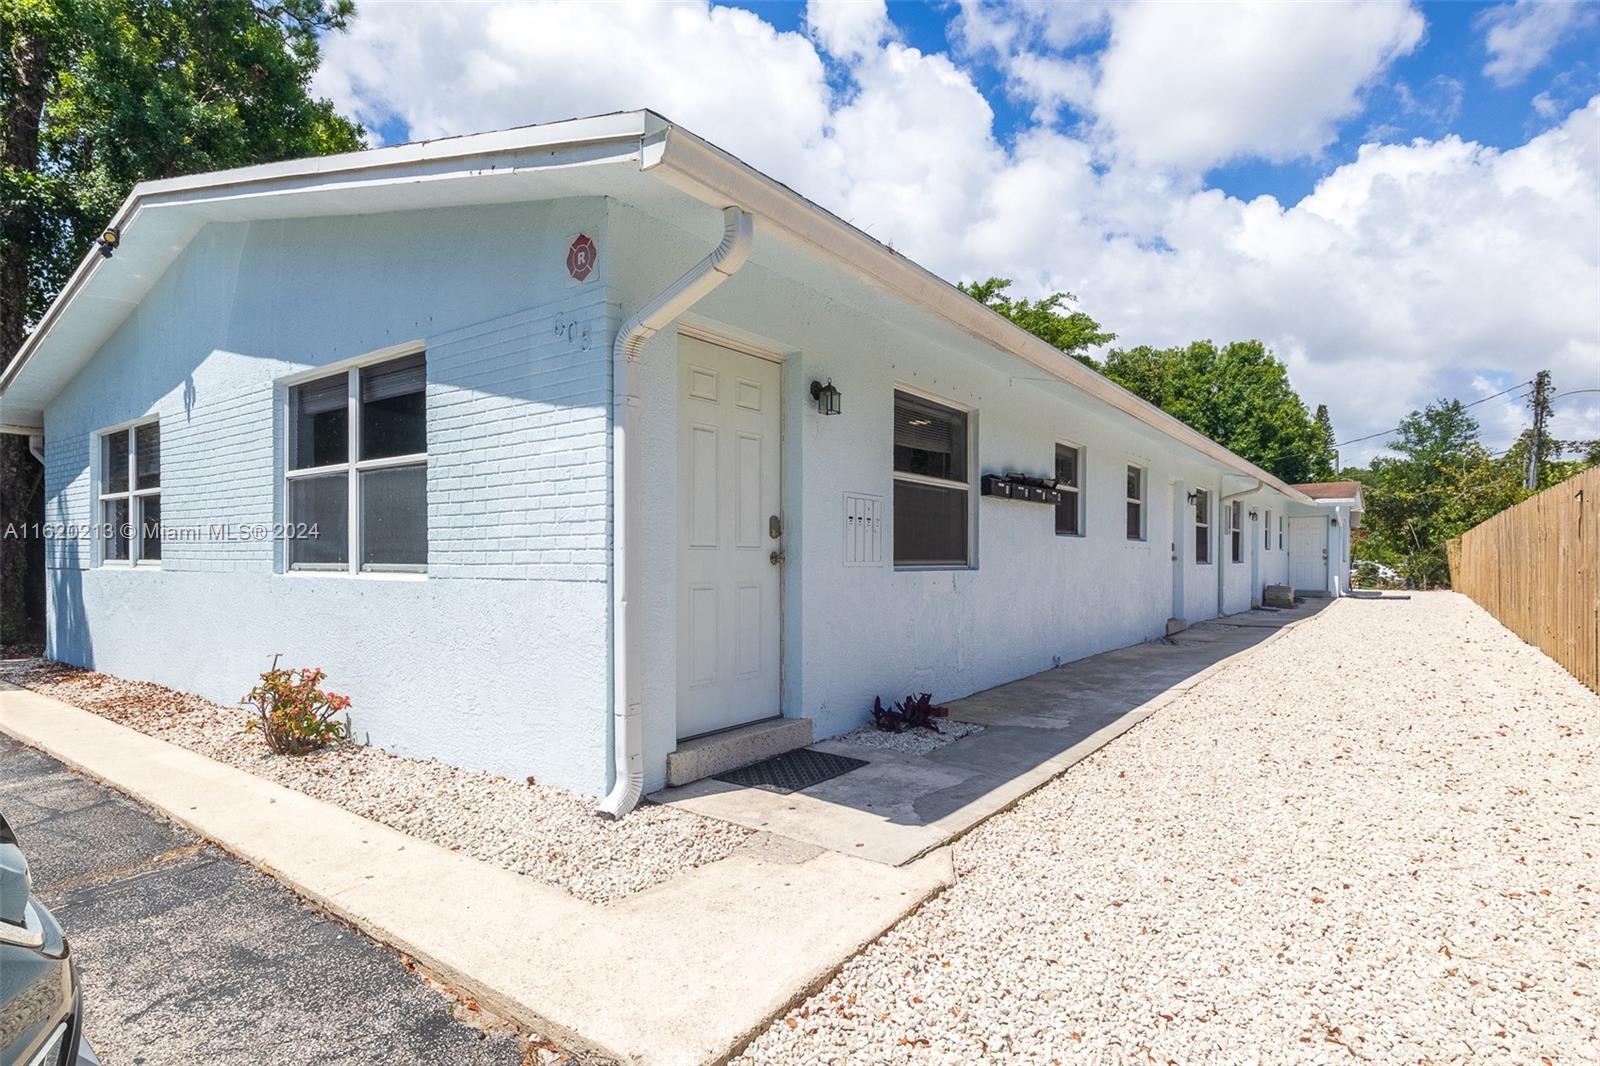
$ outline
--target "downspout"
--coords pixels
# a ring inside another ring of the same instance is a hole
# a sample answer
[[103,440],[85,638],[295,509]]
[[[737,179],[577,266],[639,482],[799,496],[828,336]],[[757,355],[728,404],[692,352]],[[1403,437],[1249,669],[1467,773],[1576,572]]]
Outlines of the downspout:
[[708,256],[643,306],[617,332],[613,353],[613,433],[611,488],[613,513],[612,570],[613,788],[599,803],[598,813],[617,819],[635,808],[643,792],[641,697],[637,689],[638,668],[635,582],[637,571],[637,514],[632,499],[632,478],[638,464],[638,364],[643,345],[739,270],[746,262],[753,239],[753,215],[735,206],[724,207],[724,232],[721,242]]
[[28,437],[28,447],[30,452],[42,467],[45,463],[44,442],[44,437],[42,433],[40,434],[30,434]]
[[1219,497],[1219,515],[1227,515],[1230,544],[1225,560],[1219,545],[1217,572],[1217,603],[1216,618],[1224,617],[1225,589],[1225,580],[1226,568],[1232,565],[1231,552],[1231,532],[1232,528],[1231,503],[1240,498],[1260,490],[1265,484],[1259,479],[1251,479],[1256,482],[1252,487]]

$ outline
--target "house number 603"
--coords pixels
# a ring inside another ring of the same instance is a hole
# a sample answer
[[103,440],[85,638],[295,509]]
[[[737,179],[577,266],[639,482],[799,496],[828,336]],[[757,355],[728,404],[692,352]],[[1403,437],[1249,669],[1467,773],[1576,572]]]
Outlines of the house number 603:
[[564,313],[556,316],[554,329],[555,335],[562,338],[571,346],[575,345],[586,352],[591,346],[591,326],[587,323],[580,323],[566,319]]

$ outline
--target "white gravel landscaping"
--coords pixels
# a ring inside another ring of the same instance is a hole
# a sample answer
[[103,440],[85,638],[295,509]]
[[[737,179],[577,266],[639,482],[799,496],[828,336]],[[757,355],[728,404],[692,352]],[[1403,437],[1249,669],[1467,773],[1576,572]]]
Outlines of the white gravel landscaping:
[[1434,592],[1394,601],[1345,600],[1238,661],[957,845],[958,883],[880,938],[817,993],[757,1037],[741,1063],[1149,1062],[1154,1063],[1567,1063],[1600,1061],[1600,699],[1463,597]]
[[982,732],[984,728],[981,724],[942,719],[938,723],[938,732],[922,728],[909,728],[899,733],[880,730],[873,724],[866,725],[839,736],[838,741],[864,747],[889,750],[911,755],[926,754],[964,737]]
[[160,686],[72,668],[44,659],[0,663],[0,679],[21,685],[422,838],[556,886],[584,900],[604,904],[729,855],[752,831],[678,810],[645,803],[627,818],[611,822],[595,815],[594,800],[552,787],[464,769],[434,760],[420,761],[347,742],[304,757],[272,755],[260,736],[242,732],[249,715],[244,708],[230,708]]

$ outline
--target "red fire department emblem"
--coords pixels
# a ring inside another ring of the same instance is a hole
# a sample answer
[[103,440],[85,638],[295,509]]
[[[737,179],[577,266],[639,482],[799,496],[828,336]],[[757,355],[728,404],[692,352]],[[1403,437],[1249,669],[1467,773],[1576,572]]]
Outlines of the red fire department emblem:
[[580,282],[585,280],[593,270],[597,256],[597,247],[591,238],[581,233],[572,241],[567,254],[566,265],[571,277]]

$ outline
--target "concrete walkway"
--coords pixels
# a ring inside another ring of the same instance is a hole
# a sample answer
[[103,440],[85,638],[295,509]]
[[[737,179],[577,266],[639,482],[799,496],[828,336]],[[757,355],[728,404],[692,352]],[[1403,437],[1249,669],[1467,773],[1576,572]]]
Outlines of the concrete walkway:
[[1325,607],[1329,601],[1313,600],[1288,610],[1256,610],[1193,626],[1169,638],[1123,648],[1079,660],[949,703],[950,718],[985,725],[985,730],[920,756],[837,742],[822,742],[813,748],[868,760],[871,764],[795,793],[782,794],[707,779],[653,795],[658,802],[888,865],[902,865],[948,842],[1022,798],[1193,688],[1233,656],[1258,646]]
[[496,866],[455,853],[37,693],[0,685],[0,730],[128,794],[278,878],[307,899],[413,957],[431,973],[547,1039],[594,1057],[674,1065],[718,1061],[873,939],[954,878],[948,850],[899,870],[764,834],[729,857],[607,906],[594,905]]

